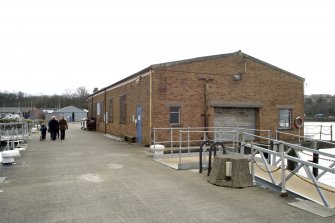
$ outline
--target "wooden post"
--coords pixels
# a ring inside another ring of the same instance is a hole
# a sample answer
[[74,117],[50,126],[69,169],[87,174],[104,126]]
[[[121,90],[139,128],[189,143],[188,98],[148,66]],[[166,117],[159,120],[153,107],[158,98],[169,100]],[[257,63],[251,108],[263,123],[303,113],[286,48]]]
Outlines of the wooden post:
[[[291,160],[287,160],[287,169],[292,171],[297,167],[297,163],[296,162]],[[288,153],[288,155],[293,157],[297,158],[297,157],[296,153],[294,149],[291,149]]]
[[[319,154],[315,153],[313,153],[313,157],[312,162],[318,164],[319,162]],[[313,174],[316,178],[318,175],[318,168],[313,167]],[[317,146],[317,142],[315,140],[314,143],[314,149],[317,150],[318,150]]]
[[333,134],[332,125],[330,125],[330,131],[331,141],[333,141]]

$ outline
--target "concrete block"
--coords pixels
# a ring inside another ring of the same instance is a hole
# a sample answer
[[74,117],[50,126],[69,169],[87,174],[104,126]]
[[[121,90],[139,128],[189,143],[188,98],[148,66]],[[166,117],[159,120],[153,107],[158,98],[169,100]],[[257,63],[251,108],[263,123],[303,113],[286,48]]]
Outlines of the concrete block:
[[[242,157],[238,157],[230,155],[221,155],[215,157],[212,169],[209,176],[208,182],[218,186],[221,186],[237,188],[242,188],[246,187],[253,186],[252,181],[252,177],[250,173],[249,167],[249,163],[247,159]],[[232,172],[231,170],[232,176],[230,177],[226,176],[226,162],[232,162]]]
[[154,155],[157,156],[162,156],[164,153],[165,146],[163,145],[157,144],[155,145],[151,145],[150,148],[151,151],[154,151]]
[[14,157],[19,157],[20,155],[19,151],[17,150],[7,150],[2,152],[1,153],[2,159],[2,163],[5,164],[14,163]]

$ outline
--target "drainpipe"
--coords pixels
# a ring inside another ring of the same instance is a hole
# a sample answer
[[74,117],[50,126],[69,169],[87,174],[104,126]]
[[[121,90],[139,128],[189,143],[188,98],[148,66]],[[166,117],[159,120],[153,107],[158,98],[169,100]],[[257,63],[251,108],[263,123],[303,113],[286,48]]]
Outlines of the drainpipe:
[[152,68],[150,68],[149,83],[150,87],[149,85],[149,93],[150,91],[149,96],[149,133],[150,143],[149,143],[151,147],[151,139],[152,123]]
[[208,108],[207,104],[208,100],[207,97],[207,93],[208,79],[205,79],[204,86],[204,125],[205,129],[203,130],[207,131],[208,129]]
[[105,118],[104,123],[105,121],[104,125],[105,131],[105,135],[107,132],[107,111],[106,104],[107,106],[106,99],[106,93],[107,89],[105,89],[104,98],[104,111],[105,115],[104,113]]
[[209,85],[209,81],[213,80],[214,79],[206,78],[199,78],[199,80],[204,80],[204,114],[203,114],[200,116],[204,116],[204,130],[207,131],[208,129],[208,115],[209,117],[208,110],[208,102],[209,100],[208,95]]

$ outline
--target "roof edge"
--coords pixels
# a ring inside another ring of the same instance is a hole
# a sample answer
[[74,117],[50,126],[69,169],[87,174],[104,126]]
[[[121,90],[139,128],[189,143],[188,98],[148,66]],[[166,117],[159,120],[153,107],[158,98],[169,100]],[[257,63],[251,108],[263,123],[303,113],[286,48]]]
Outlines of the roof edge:
[[278,67],[268,63],[264,61],[249,55],[245,53],[242,53],[245,57],[252,60],[256,62],[264,65],[271,68],[276,70],[287,74],[288,75],[300,80],[305,81],[305,79],[304,78],[290,72]]
[[157,68],[168,67],[175,66],[181,64],[191,63],[201,61],[213,59],[219,58],[232,56],[237,54],[241,52],[240,50],[232,53],[222,54],[220,54],[208,56],[199,57],[187,59],[182,60],[174,61],[164,63],[154,64],[150,66],[154,69]]
[[147,67],[129,76],[114,83],[97,91],[98,92],[93,93],[87,97],[91,97],[97,94],[99,94],[104,91],[119,84],[129,80],[130,79],[131,79],[138,75],[146,72],[150,70],[151,68],[151,66]]

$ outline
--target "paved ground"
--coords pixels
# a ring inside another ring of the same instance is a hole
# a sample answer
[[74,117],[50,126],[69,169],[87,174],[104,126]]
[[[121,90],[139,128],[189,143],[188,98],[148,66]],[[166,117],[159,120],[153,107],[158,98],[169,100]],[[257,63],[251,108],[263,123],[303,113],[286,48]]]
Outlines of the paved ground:
[[178,171],[153,161],[150,153],[146,152],[146,148],[131,144],[116,142],[99,133],[81,130],[79,125],[71,124],[65,141],[44,141],[40,142],[38,134],[33,135],[28,147],[21,157],[16,158],[16,164],[11,166],[2,166],[0,170],[0,179],[4,179],[0,184],[0,222],[25,222],[29,223],[48,222],[131,222],[235,222],[327,222],[335,222],[335,216],[324,218],[288,205],[294,198],[281,198],[278,193],[259,187],[253,187],[241,189],[218,187],[208,183],[206,173],[200,174],[190,170]]

